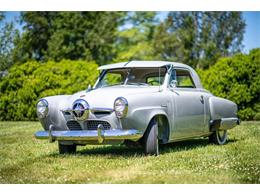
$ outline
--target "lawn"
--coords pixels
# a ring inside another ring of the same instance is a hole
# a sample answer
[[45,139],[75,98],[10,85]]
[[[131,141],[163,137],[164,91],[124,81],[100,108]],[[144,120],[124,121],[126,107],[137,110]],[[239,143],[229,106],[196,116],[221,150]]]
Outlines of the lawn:
[[36,140],[33,135],[36,130],[42,128],[38,122],[0,122],[0,183],[260,183],[260,122],[244,122],[239,126],[231,130],[229,136],[229,142],[223,146],[219,146],[208,144],[208,139],[200,139],[170,144],[161,147],[161,155],[157,157],[143,155],[142,148],[128,148],[124,146],[92,146],[78,147],[78,152],[74,155],[58,155],[57,142],[49,144],[47,140]]

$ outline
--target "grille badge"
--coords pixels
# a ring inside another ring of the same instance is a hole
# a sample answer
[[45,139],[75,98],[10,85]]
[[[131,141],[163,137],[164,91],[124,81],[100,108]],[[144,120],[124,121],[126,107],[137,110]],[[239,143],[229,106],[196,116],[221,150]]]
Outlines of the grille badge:
[[72,112],[76,120],[83,121],[81,120],[86,120],[88,118],[89,114],[89,107],[88,103],[84,100],[83,99],[80,99],[76,100],[73,104],[72,108]]

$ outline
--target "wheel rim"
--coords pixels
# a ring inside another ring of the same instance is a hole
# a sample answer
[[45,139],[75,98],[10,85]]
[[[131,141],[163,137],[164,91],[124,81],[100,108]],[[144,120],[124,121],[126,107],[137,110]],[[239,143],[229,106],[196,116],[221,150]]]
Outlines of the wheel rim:
[[227,138],[227,130],[222,130],[224,131],[217,131],[217,137],[219,144],[224,144],[226,142]]

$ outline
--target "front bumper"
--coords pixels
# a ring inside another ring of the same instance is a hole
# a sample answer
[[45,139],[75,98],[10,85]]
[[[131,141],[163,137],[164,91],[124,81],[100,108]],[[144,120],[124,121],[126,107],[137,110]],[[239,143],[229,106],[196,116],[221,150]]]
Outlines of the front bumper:
[[67,130],[51,131],[53,130],[47,131],[39,131],[35,133],[35,137],[38,139],[49,139],[51,143],[57,140],[60,141],[97,141],[98,143],[102,143],[105,141],[129,140],[137,141],[139,139],[143,136],[143,131],[133,129],[125,130],[118,129],[108,130],[96,129],[98,130]]

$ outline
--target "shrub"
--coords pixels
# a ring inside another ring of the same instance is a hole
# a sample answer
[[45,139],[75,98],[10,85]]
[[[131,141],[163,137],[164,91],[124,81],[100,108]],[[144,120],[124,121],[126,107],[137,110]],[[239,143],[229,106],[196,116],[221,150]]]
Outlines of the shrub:
[[0,120],[36,120],[36,111],[35,106],[40,97],[63,94],[71,94],[80,90],[86,89],[89,84],[93,85],[98,75],[97,66],[94,62],[76,61],[64,60],[60,62],[56,62],[50,61],[45,63],[41,63],[34,61],[28,62],[21,65],[15,65],[9,70],[9,74],[0,81]]
[[203,84],[205,88],[212,92],[214,95],[229,99],[233,101],[238,104],[239,109],[238,114],[241,119],[248,120],[259,119],[260,107],[260,48],[249,51],[251,52],[247,55],[239,54],[229,58],[223,58],[219,60],[216,64],[207,70],[203,71],[199,71],[201,78]]

